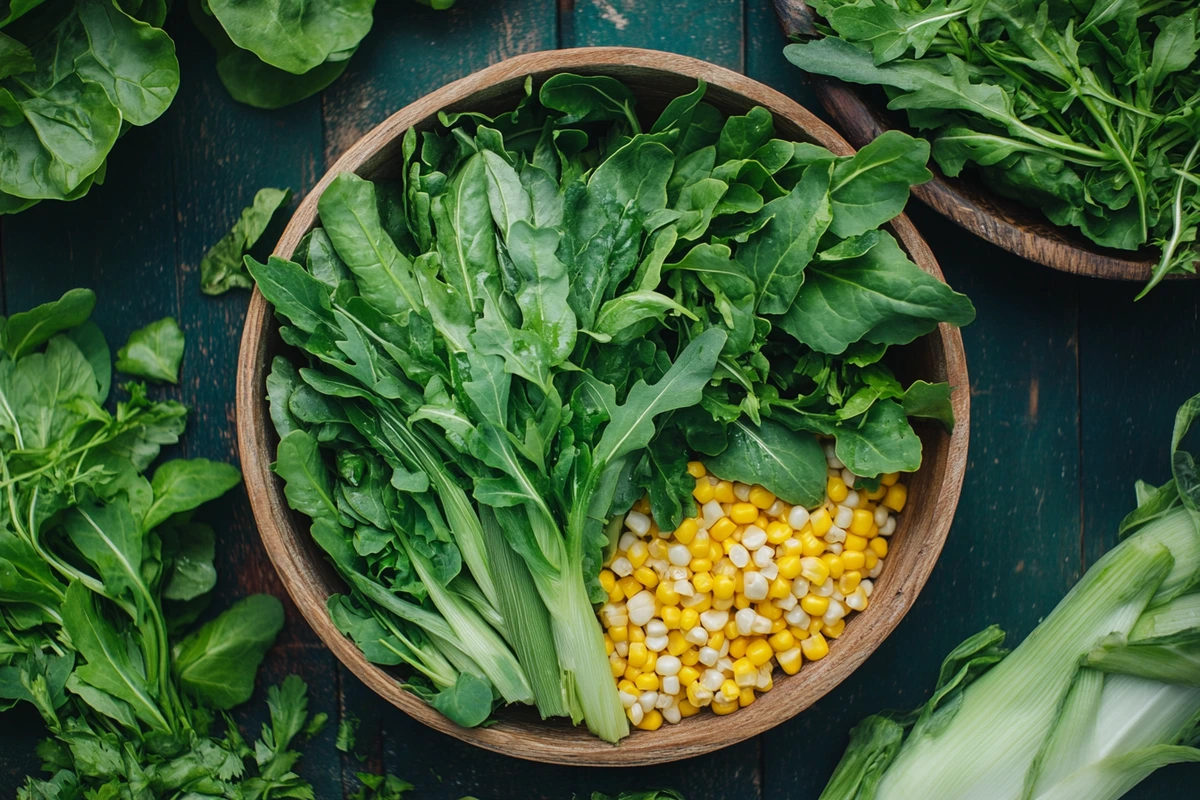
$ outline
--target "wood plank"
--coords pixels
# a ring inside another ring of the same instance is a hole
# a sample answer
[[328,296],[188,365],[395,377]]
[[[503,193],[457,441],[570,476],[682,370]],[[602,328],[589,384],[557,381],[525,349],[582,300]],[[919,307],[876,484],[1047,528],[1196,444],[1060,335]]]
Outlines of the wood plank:
[[826,122],[831,121],[818,100],[809,76],[786,60],[781,52],[789,41],[784,34],[775,11],[773,0],[745,0],[745,74],[774,88],[799,102]]
[[[949,283],[972,298],[980,315],[963,333],[972,382],[972,427],[968,470],[953,529],[938,564],[916,604],[897,630],[849,680],[806,712],[764,736],[766,798],[815,798],[843,752],[850,728],[863,717],[886,708],[911,708],[923,702],[932,690],[940,661],[955,645],[992,622],[999,623],[1017,642],[1053,607],[1078,576],[1079,507],[1074,495],[1079,477],[1077,430],[1075,286],[1068,277],[1024,262],[980,241],[919,205],[910,203],[909,212],[938,257]],[[789,757],[802,750],[804,759]]]
[[669,3],[648,3],[641,0],[565,0],[562,13],[563,47],[606,46],[624,46],[663,50],[687,55],[741,71],[744,65],[743,0],[679,0]]

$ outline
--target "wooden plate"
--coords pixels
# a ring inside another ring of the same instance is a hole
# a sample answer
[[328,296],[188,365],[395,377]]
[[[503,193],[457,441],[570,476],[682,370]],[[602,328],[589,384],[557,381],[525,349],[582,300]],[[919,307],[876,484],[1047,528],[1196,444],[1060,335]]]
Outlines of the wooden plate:
[[[967,172],[956,178],[945,177],[932,161],[933,180],[913,188],[914,196],[965,229],[996,245],[1025,259],[1059,270],[1075,274],[1110,279],[1147,281],[1158,261],[1158,253],[1146,248],[1134,252],[1102,247],[1089,240],[1077,228],[1055,226],[1038,210],[993,192]],[[818,98],[854,147],[862,147],[887,130],[895,129],[908,130],[904,114],[886,111],[887,98],[880,88],[849,84],[833,78],[809,73]],[[803,0],[774,0],[780,21],[788,37],[812,31],[812,21],[816,14]]]
[[[750,707],[723,718],[707,712],[652,733],[636,732],[615,747],[562,720],[542,722],[531,708],[504,709],[488,728],[462,729],[398,685],[396,673],[368,663],[356,646],[333,626],[324,607],[328,595],[346,589],[308,533],[309,521],[288,508],[280,482],[270,470],[278,439],[269,417],[264,384],[273,355],[286,351],[268,303],[256,289],[249,309],[239,355],[237,397],[238,437],[247,489],[266,550],[300,611],[338,658],[379,695],[427,725],[473,744],[519,758],[578,765],[635,766],[681,759],[728,746],[775,726],[811,705],[854,671],[899,623],[929,576],[950,528],[966,465],[969,406],[968,379],[960,333],[947,324],[912,345],[899,349],[893,365],[902,376],[950,382],[958,425],[950,436],[937,426],[921,426],[925,462],[910,484],[910,497],[870,607],[851,621],[827,659],[805,665],[798,675],[781,678]],[[737,73],[683,56],[629,48],[591,48],[520,55],[453,83],[399,111],[351,147],[300,205],[276,248],[277,255],[289,258],[303,235],[317,223],[317,198],[336,174],[350,170],[367,178],[393,176],[400,162],[401,135],[410,127],[427,128],[435,124],[438,110],[495,110],[515,102],[527,74],[539,83],[554,73],[606,74],[623,79],[638,97],[640,111],[655,115],[671,98],[694,89],[698,77],[709,83],[707,99],[727,113],[743,113],[756,103],[772,111],[781,137],[818,143],[841,155],[854,150],[825,124],[788,98]],[[941,279],[934,256],[907,218],[900,216],[890,226],[916,264]]]

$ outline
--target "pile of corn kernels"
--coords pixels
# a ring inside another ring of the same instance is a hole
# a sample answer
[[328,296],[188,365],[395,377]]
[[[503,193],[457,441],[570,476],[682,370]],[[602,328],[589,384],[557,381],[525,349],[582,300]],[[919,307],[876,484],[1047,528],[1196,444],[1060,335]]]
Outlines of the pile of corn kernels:
[[829,655],[829,640],[841,636],[849,614],[866,609],[888,550],[888,539],[907,500],[907,489],[895,473],[882,476],[878,490],[854,489],[857,478],[842,465],[827,442],[828,477],[825,503],[813,510],[784,503],[763,487],[720,480],[708,474],[702,462],[691,462],[687,470],[696,480],[697,517],[685,519],[675,531],[660,531],[649,516],[649,502],[640,500],[628,515],[616,551],[599,578],[610,599],[598,610],[619,695],[632,724],[649,731],[694,715],[706,706],[721,716],[753,703],[758,693],[771,690],[774,666],[790,676],[799,672],[805,659],[815,662]]

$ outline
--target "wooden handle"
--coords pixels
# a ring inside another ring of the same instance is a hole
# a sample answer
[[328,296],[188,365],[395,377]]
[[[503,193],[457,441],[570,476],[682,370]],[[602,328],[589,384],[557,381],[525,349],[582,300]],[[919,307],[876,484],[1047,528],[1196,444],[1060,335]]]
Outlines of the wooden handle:
[[802,0],[774,0],[775,9],[781,25],[788,38],[804,36],[816,36],[817,32],[814,24],[815,12]]

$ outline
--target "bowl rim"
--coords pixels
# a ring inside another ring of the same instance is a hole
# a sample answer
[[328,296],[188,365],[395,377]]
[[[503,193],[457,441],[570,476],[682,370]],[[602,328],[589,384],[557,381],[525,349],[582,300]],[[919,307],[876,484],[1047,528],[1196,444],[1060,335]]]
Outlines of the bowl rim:
[[[949,531],[963,481],[969,433],[969,384],[960,331],[944,323],[927,337],[940,352],[958,423],[951,434],[939,436],[940,479],[934,485],[932,524],[921,533],[915,569],[901,576],[886,603],[873,605],[849,627],[860,647],[845,646],[839,658],[819,661],[784,681],[734,716],[701,715],[705,723],[668,726],[650,735],[636,732],[614,747],[587,733],[587,729],[508,718],[491,727],[467,729],[454,724],[401,686],[389,672],[368,662],[355,645],[334,627],[325,609],[326,596],[316,585],[324,579],[322,563],[288,546],[282,531],[295,529],[280,483],[270,468],[275,456],[264,385],[276,323],[268,303],[256,287],[248,309],[239,351],[236,402],[238,442],[247,491],[265,549],[284,586],[306,620],[333,654],[373,691],[422,723],[476,746],[518,758],[542,762],[592,766],[640,766],[688,758],[726,747],[772,728],[808,707],[852,673],[896,627],[929,577]],[[498,86],[523,81],[526,76],[571,71],[603,75],[624,70],[655,70],[707,81],[709,86],[762,106],[840,156],[855,152],[836,132],[790,98],[739,73],[686,56],[637,48],[596,47],[533,52],[508,59],[439,88],[396,112],[350,147],[334,164],[299,205],[274,251],[287,258],[317,219],[317,199],[333,177],[342,172],[369,169],[379,151],[413,125],[436,116],[437,111]],[[890,225],[913,261],[940,280],[944,278],[930,249],[904,214]],[[788,682],[811,690],[796,697],[785,697]]]

